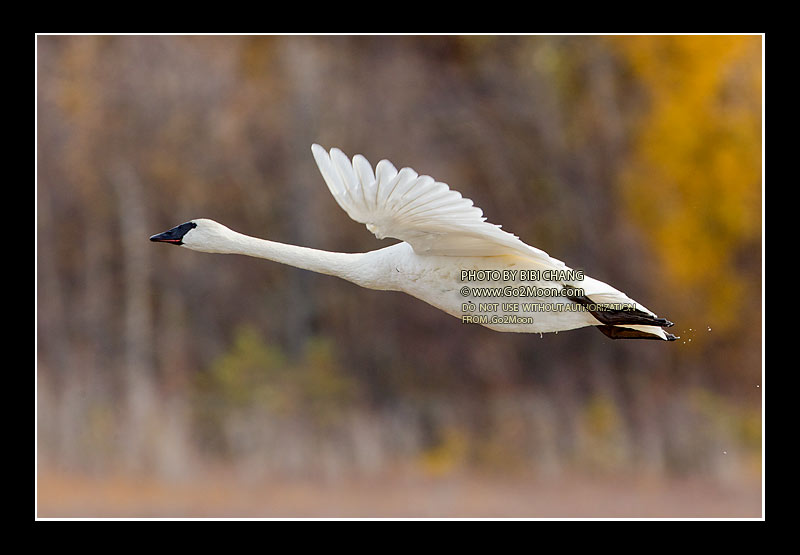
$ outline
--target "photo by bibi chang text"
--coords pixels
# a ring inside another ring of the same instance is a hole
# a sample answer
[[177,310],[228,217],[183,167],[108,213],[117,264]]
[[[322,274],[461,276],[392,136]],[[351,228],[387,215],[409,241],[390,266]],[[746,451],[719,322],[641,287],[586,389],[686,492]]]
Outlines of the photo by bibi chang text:
[[582,270],[573,270],[569,269],[559,270],[527,270],[523,269],[517,270],[510,269],[498,270],[470,270],[462,269],[460,275],[461,281],[492,281],[496,282],[503,281],[580,281],[584,279],[585,275]]

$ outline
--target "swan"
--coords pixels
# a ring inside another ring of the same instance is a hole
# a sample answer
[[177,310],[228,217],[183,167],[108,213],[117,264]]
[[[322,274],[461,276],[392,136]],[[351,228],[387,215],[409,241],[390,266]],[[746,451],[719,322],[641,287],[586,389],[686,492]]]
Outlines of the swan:
[[468,323],[479,324],[495,331],[541,334],[594,326],[611,339],[652,339],[672,341],[678,338],[662,329],[674,325],[610,285],[572,269],[538,248],[525,244],[518,237],[485,220],[482,210],[447,185],[406,167],[398,171],[389,160],[382,160],[374,168],[361,154],[349,159],[338,147],[327,151],[316,143],[310,148],[323,178],[336,202],[352,219],[363,224],[380,239],[395,238],[402,242],[366,253],[339,253],[280,243],[244,235],[210,219],[194,219],[149,238],[153,241],[182,246],[195,251],[253,256],[344,279],[366,288],[404,292]]

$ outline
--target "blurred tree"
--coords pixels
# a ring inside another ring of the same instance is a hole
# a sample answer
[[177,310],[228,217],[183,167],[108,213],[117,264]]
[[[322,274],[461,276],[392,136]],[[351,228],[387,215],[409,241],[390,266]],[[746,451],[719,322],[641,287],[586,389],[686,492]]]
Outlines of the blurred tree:
[[612,38],[612,43],[622,54],[634,77],[646,87],[646,109],[639,123],[629,166],[624,173],[624,198],[634,220],[651,243],[664,269],[665,286],[674,289],[683,303],[674,320],[688,319],[703,313],[718,332],[742,327],[741,317],[761,300],[760,264],[743,264],[743,257],[760,257],[762,200],[761,195],[761,38],[752,36],[670,36],[630,37]]

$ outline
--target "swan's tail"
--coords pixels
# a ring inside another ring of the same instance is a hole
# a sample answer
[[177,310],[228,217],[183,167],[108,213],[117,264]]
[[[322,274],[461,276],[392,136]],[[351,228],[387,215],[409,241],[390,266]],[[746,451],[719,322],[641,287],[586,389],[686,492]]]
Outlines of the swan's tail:
[[584,306],[601,325],[595,326],[606,336],[613,339],[657,339],[671,341],[678,339],[675,335],[665,332],[661,327],[670,327],[674,325],[671,321],[658,317],[640,305],[628,305],[622,308],[618,305],[601,303],[586,296],[568,296],[569,299]]

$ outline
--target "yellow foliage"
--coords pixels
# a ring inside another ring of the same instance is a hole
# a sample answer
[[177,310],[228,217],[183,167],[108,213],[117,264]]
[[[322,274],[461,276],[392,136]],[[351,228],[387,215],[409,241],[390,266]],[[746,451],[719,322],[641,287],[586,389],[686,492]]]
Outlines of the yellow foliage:
[[605,439],[615,435],[619,430],[621,425],[621,421],[615,405],[610,399],[600,396],[596,396],[587,403],[584,412],[584,422],[587,433],[596,438]]
[[209,373],[203,376],[199,388],[204,395],[216,399],[214,404],[229,410],[253,408],[257,406],[279,415],[301,414],[323,424],[335,417],[356,395],[355,383],[337,366],[331,342],[320,338],[310,339],[302,357],[296,361],[289,360],[280,348],[265,341],[262,334],[251,326],[243,326],[237,329],[231,348],[214,363]]
[[422,467],[429,474],[435,476],[444,476],[456,470],[465,463],[465,459],[468,449],[468,439],[464,433],[452,428],[444,430],[441,442],[422,453]]
[[622,418],[617,407],[612,399],[602,395],[594,395],[583,408],[581,422],[582,459],[582,464],[596,471],[612,470],[619,467],[625,459],[625,436]]
[[759,409],[746,407],[733,403],[722,396],[706,389],[696,388],[690,392],[690,399],[693,410],[701,417],[714,432],[716,436],[726,438],[733,444],[742,449],[755,454],[760,454],[762,442],[761,426],[762,422]]
[[743,249],[760,244],[761,222],[762,127],[761,104],[761,38],[757,36],[627,36],[610,39],[648,95],[648,109],[639,127],[631,161],[622,178],[626,207],[656,249],[670,286],[686,292],[687,303],[693,311],[707,314],[719,329],[731,325],[742,308],[742,296],[748,288],[759,290],[757,277],[744,275],[735,264]]

